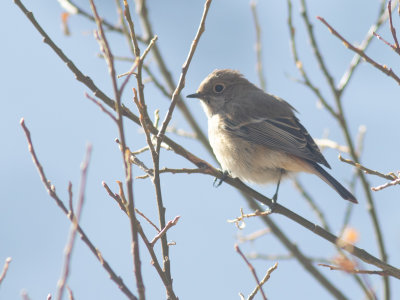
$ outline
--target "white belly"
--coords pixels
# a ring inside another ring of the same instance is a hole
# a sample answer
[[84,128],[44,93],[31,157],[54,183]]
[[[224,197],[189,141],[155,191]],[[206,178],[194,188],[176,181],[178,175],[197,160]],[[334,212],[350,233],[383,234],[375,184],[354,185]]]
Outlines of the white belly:
[[240,178],[242,180],[259,184],[265,184],[271,182],[276,183],[279,178],[283,164],[283,160],[287,159],[287,155],[258,145],[252,144],[244,139],[233,136],[222,128],[222,123],[218,115],[215,115],[210,118],[208,123],[209,139],[214,152],[223,170],[229,172],[231,176]]

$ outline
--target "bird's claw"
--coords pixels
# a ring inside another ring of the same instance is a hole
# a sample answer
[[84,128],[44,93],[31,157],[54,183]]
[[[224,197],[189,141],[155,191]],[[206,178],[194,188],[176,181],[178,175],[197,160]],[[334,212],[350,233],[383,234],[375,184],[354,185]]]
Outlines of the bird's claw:
[[230,174],[226,171],[224,171],[222,176],[219,181],[220,182],[217,182],[219,178],[217,177],[215,177],[213,184],[214,187],[216,188],[220,186],[225,180],[228,176]]

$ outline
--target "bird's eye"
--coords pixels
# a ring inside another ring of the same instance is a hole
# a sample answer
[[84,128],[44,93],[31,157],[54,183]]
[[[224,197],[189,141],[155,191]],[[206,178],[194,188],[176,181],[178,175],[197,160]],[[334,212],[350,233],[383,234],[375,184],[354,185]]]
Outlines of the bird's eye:
[[222,84],[216,84],[214,87],[214,92],[219,93],[221,93],[225,88],[226,87]]

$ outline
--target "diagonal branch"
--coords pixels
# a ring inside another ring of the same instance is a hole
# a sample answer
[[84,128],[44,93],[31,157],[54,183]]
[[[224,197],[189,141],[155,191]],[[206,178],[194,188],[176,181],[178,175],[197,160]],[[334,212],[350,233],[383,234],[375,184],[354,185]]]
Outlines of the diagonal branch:
[[392,78],[400,85],[400,77],[397,76],[393,71],[393,70],[385,65],[382,65],[377,62],[368,56],[365,52],[354,46],[350,43],[341,35],[323,18],[318,16],[317,19],[321,21],[324,25],[328,27],[329,31],[343,42],[344,46],[362,57],[365,61],[369,63],[382,72],[388,76]]
[[[39,175],[45,187],[51,198],[53,198],[60,209],[61,209],[71,222],[73,222],[72,214],[70,213],[56,193],[55,188],[47,178],[44,172],[43,168],[38,159],[32,143],[30,132],[25,124],[24,119],[21,119],[20,123],[23,129],[27,139],[29,152],[30,152],[35,166],[38,169]],[[79,233],[82,240],[89,248],[99,261],[103,267],[109,275],[112,281],[116,283],[121,290],[129,299],[134,300],[138,300],[138,298],[134,295],[132,293],[124,283],[121,277],[116,274],[108,263],[104,258],[101,253],[93,244],[79,225],[77,227],[77,232]]]

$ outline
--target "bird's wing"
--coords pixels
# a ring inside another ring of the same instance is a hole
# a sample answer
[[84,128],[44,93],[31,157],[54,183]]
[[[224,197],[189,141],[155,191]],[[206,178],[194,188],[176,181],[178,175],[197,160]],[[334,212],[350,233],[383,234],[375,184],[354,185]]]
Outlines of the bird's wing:
[[257,144],[262,145],[275,150],[285,152],[292,155],[325,165],[326,167],[331,168],[321,153],[319,149],[307,131],[300,123],[296,117],[293,115],[275,118],[260,117],[250,118],[250,117],[245,120],[235,121],[228,117],[225,120],[224,128],[233,135]]

